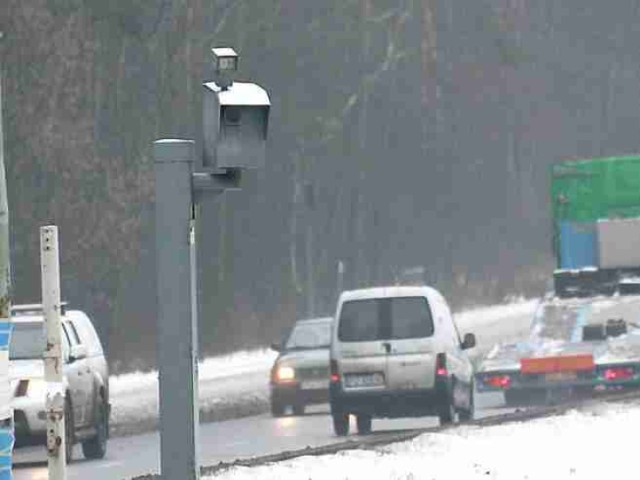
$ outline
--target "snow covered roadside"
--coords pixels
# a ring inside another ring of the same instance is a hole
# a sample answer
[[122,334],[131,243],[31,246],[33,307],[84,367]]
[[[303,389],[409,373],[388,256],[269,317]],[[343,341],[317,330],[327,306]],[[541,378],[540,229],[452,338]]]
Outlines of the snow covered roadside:
[[[233,354],[206,359],[199,364],[199,390],[201,421],[223,420],[259,414],[269,411],[269,389],[268,385],[269,371],[278,353],[266,349],[242,351]],[[124,374],[110,377],[112,411],[111,418],[111,431],[114,436],[142,433],[156,429],[158,424],[158,385],[157,372]],[[473,331],[478,337],[478,347],[475,351],[477,356],[484,353],[498,341],[511,341],[515,337],[525,335],[538,301],[519,301],[509,304],[465,310],[456,314],[455,318],[462,333]]]
[[530,320],[540,302],[540,299],[529,300],[523,299],[512,303],[462,310],[454,314],[455,321],[460,329],[468,328],[481,327],[486,325],[504,321],[518,317],[526,317]]
[[488,427],[466,426],[435,433],[428,433],[409,441],[373,450],[354,450],[318,457],[302,457],[281,463],[250,468],[236,467],[213,476],[204,477],[203,480],[285,479],[323,479],[328,478],[372,480],[376,479],[483,480],[566,480],[613,478],[619,480],[637,478],[635,434],[632,425],[640,424],[640,405],[636,402],[592,405],[557,416],[528,421]]
[[492,349],[495,345],[503,343],[512,343],[528,337],[531,324],[540,302],[540,300],[523,300],[512,303],[487,307],[483,307],[456,312],[454,318],[461,336],[469,332],[474,333],[477,338],[477,347],[469,351],[472,361],[477,361]]
[[[209,358],[199,363],[199,392],[201,420],[205,421],[222,420],[267,412],[269,399],[268,380],[268,373],[278,353],[265,349],[250,351],[241,351],[228,355]],[[158,375],[156,371],[145,373],[133,373],[110,377],[110,393],[112,406],[111,429],[114,436],[140,433],[158,428]]]

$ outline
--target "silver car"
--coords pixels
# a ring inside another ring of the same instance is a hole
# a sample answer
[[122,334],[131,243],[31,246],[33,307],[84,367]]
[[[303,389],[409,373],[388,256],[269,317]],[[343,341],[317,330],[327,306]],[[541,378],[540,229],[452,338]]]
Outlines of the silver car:
[[328,401],[329,375],[329,348],[331,335],[332,317],[297,321],[283,345],[273,345],[272,348],[280,353],[275,362],[271,371],[271,410],[274,417],[283,415],[287,407],[291,407],[294,414],[300,415],[304,413],[306,405],[316,403],[322,403]]
[[[88,316],[83,311],[63,309],[61,319],[62,326],[63,372],[66,393],[65,404],[65,433],[68,446],[80,442],[85,457],[89,459],[103,458],[106,453],[110,411],[109,396],[108,367],[99,338]],[[12,318],[14,325],[10,345],[10,374],[12,385],[16,446],[36,444],[44,444],[46,439],[46,422],[45,405],[46,387],[43,356],[46,339],[42,308],[38,305],[12,306]],[[67,462],[71,461],[73,448],[67,448]]]

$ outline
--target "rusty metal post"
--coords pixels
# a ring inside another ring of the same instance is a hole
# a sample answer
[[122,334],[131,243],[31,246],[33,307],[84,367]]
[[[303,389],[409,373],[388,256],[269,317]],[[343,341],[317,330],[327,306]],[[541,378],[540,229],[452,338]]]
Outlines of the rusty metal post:
[[63,381],[63,366],[61,328],[61,311],[58,236],[58,230],[56,226],[45,226],[40,228],[42,291],[42,303],[46,333],[46,345],[44,354],[45,372],[45,379],[47,383],[47,390],[45,403],[47,436],[46,441],[49,475],[49,480],[66,480],[66,448],[72,449],[73,445],[66,445],[67,439],[65,433],[65,393]]

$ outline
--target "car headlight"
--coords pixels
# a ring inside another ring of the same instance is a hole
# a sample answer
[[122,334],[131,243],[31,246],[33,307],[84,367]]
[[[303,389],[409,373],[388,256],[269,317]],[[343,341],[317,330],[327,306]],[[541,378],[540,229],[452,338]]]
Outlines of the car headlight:
[[276,377],[277,381],[282,382],[289,382],[295,380],[295,370],[291,367],[286,366],[282,366],[277,368]]

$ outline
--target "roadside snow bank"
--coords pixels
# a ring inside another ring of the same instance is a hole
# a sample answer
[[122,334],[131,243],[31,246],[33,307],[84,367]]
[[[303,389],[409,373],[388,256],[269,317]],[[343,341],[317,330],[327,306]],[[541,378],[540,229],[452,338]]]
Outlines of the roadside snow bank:
[[[199,363],[199,392],[201,421],[221,420],[261,413],[267,410],[269,397],[268,384],[268,372],[278,354],[268,349],[262,349],[251,351],[241,351],[228,355],[208,358]],[[112,406],[111,423],[112,431],[115,436],[139,433],[157,428],[159,407],[158,402],[158,372],[139,372],[110,377],[110,393]]]
[[640,424],[640,405],[636,404],[604,404],[578,411],[574,409],[565,415],[524,422],[488,427],[462,427],[442,432],[425,434],[409,442],[401,443],[371,451],[358,450],[320,457],[303,457],[282,463],[253,468],[237,467],[202,480],[222,479],[226,480],[261,479],[321,479],[330,478],[371,480],[376,479],[491,480],[568,480],[613,478],[622,480],[636,478],[636,443],[629,434],[631,425]]
[[519,317],[525,317],[532,321],[533,315],[541,300],[523,300],[507,304],[476,308],[463,310],[454,314],[455,322],[460,328],[481,327],[485,325],[503,321]]

